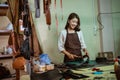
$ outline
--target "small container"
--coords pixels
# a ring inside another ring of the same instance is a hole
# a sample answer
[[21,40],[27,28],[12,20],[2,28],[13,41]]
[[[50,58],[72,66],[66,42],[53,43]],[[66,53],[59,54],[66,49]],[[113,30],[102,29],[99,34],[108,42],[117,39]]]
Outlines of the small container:
[[54,64],[48,64],[50,65],[46,65],[46,69],[49,70],[53,70],[54,68]]
[[39,64],[39,71],[41,72],[45,72],[46,70],[46,66],[41,64],[40,66]]
[[7,50],[6,46],[2,48],[4,49],[4,55],[7,54]]

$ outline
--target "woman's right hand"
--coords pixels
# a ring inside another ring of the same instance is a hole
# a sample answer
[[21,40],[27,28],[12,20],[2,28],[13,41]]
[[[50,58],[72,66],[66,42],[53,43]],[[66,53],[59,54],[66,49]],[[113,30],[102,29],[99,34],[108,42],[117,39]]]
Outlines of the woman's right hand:
[[62,53],[64,53],[69,59],[74,60],[76,58],[81,58],[81,56],[78,56],[68,52],[69,51],[63,50]]
[[81,58],[81,56],[78,56],[73,54],[69,54],[67,55],[69,59],[74,60],[76,58]]
[[70,54],[68,54],[67,57],[72,60],[74,59],[74,55]]

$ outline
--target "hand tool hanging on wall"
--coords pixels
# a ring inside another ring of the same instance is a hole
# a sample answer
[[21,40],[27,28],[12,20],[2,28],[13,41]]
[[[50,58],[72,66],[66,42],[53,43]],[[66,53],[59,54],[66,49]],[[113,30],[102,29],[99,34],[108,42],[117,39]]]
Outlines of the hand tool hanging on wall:
[[40,17],[40,0],[34,0],[35,2],[35,17],[38,18]]
[[50,27],[48,27],[50,30],[51,21],[51,17],[50,8],[51,0],[43,0],[43,6],[44,4],[43,8],[44,6],[44,11],[46,18],[46,24]]

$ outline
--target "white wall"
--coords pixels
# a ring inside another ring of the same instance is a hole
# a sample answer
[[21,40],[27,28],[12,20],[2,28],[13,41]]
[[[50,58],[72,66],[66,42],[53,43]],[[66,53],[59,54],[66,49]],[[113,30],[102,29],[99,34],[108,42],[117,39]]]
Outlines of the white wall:
[[113,11],[112,15],[112,19],[113,23],[112,21],[113,25],[112,23],[113,28],[113,32],[114,36],[113,34],[114,38],[114,44],[115,54],[116,58],[118,56],[120,56],[120,35],[119,37],[120,31],[120,10],[119,3],[120,5],[120,0],[115,0],[117,1],[112,0],[112,13]]
[[103,26],[101,27],[103,27],[102,31],[102,35],[101,36],[103,40],[103,43],[100,44],[103,44],[102,49],[103,47],[103,52],[108,52],[112,51],[114,54],[114,41],[113,34],[112,19],[112,12],[111,14],[112,10],[112,4],[111,0],[99,0],[100,10],[100,12],[101,22]]

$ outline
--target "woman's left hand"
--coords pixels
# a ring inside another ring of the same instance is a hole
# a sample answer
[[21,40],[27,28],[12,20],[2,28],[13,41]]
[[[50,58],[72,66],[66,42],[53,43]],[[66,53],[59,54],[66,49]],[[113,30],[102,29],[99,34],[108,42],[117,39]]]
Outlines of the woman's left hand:
[[87,55],[89,57],[88,51],[85,49],[83,49],[83,50],[86,56]]

